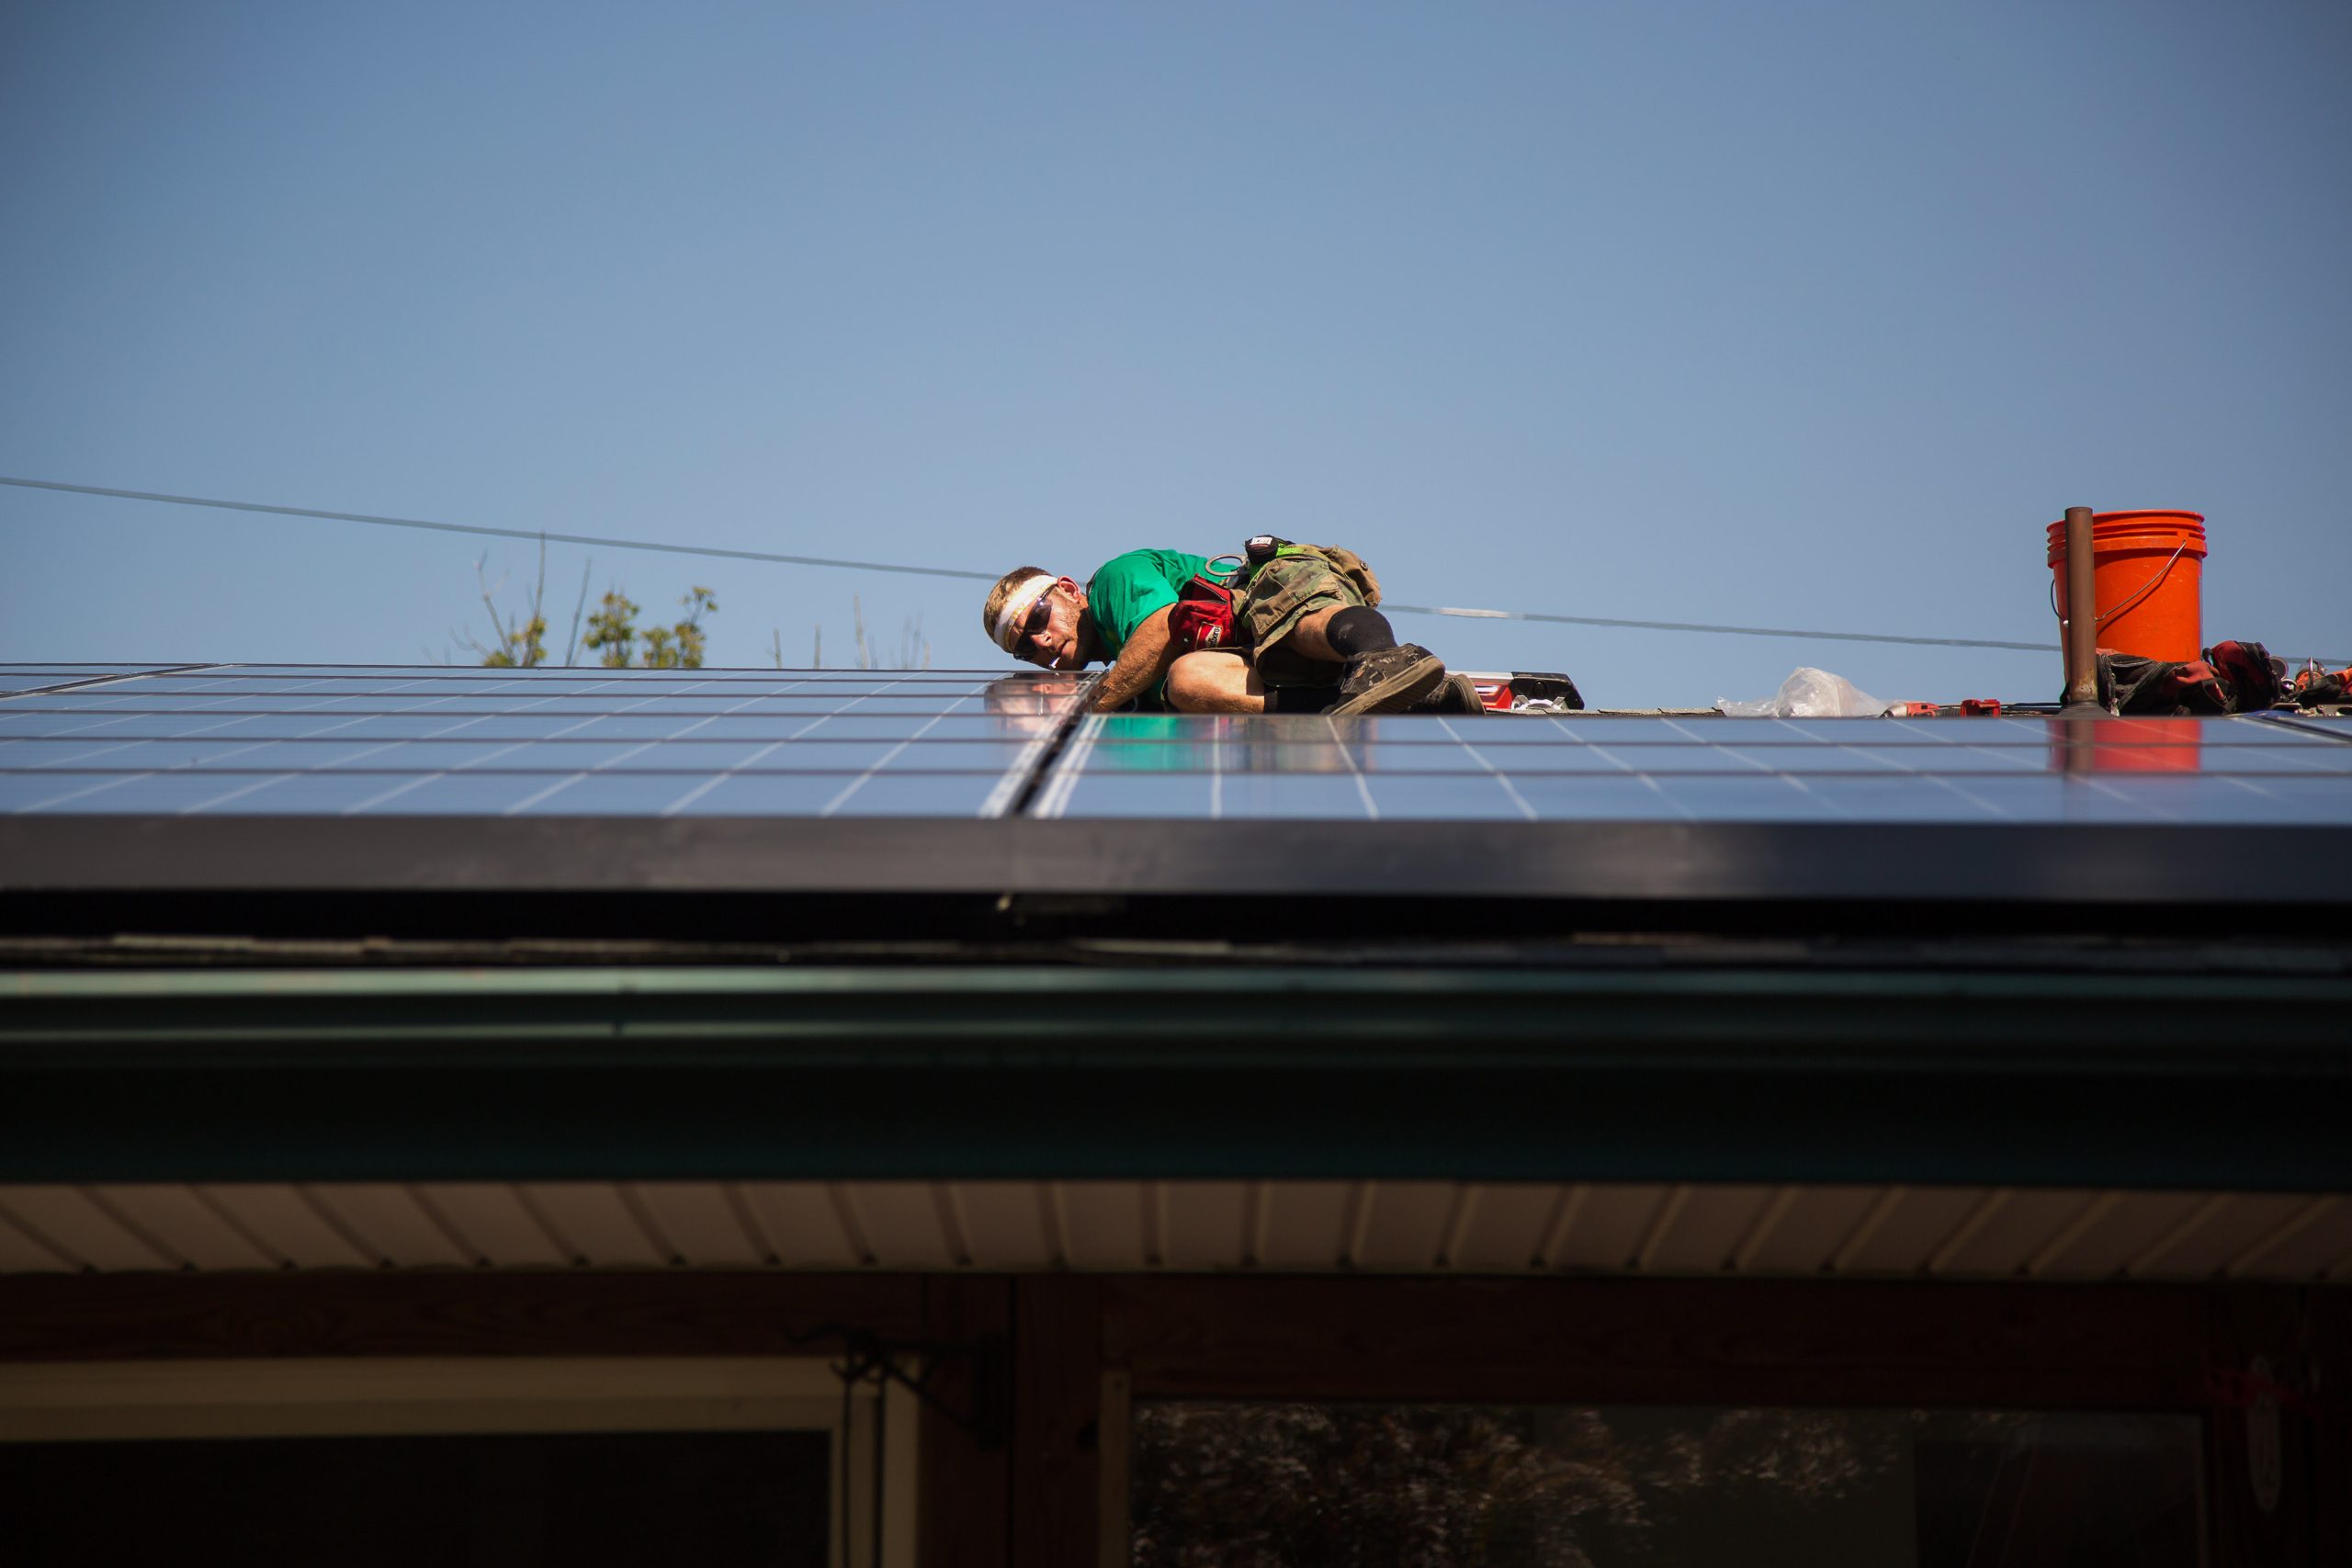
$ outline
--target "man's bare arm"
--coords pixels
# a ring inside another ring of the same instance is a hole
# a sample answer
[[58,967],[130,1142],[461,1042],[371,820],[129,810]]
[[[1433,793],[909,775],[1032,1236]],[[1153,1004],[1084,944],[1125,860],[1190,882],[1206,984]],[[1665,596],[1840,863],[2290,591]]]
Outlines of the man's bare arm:
[[1094,710],[1106,711],[1121,708],[1158,685],[1179,653],[1169,637],[1169,621],[1171,605],[1154,612],[1135,628],[1098,686]]

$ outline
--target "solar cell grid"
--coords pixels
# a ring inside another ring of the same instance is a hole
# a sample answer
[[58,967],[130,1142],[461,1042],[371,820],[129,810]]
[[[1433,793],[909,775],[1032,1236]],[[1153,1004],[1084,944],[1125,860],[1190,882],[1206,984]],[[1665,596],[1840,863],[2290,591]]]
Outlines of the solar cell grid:
[[907,773],[871,768],[827,773],[582,773],[453,772],[430,773],[212,772],[95,773],[57,771],[10,782],[9,805],[17,812],[71,812],[78,814],[517,815],[662,816],[681,813],[814,816],[851,814],[977,816],[1000,777],[988,772]]
[[503,672],[495,679],[462,681],[421,677],[415,679],[254,677],[204,671],[103,677],[120,683],[104,689],[176,696],[233,693],[294,696],[383,694],[444,696],[526,694],[535,698],[582,697],[599,699],[618,696],[633,700],[684,694],[725,695],[796,694],[827,702],[876,695],[955,698],[986,689],[988,682],[864,680],[853,682],[806,681],[782,676],[741,680],[678,678],[662,673],[610,671],[565,681],[532,681]]
[[141,664],[128,665],[71,664],[0,664],[0,697],[16,694],[75,687],[96,682],[106,682],[171,667]]
[[2294,715],[2264,716],[2271,722],[2341,741],[2352,740],[2352,716],[2330,716],[2306,713]]
[[2233,776],[2076,778],[2045,773],[1955,778],[1922,774],[1871,777],[1783,774],[1227,774],[1172,773],[1081,775],[1048,804],[1048,814],[1071,817],[1209,818],[1307,817],[1340,819],[1419,818],[1646,821],[2182,822],[2295,824],[2344,807],[2348,793],[2339,778],[2248,779]]
[[0,739],[124,740],[161,740],[195,739],[435,740],[455,739],[506,741],[612,740],[794,740],[916,739],[984,741],[1006,739],[1014,732],[1001,719],[968,711],[935,715],[723,715],[700,716],[647,713],[580,716],[522,711],[481,715],[426,713],[398,715],[198,713],[98,716],[20,715],[0,710]]
[[420,714],[462,716],[492,715],[521,711],[600,717],[650,705],[663,716],[693,716],[730,714],[811,718],[832,716],[923,716],[952,711],[973,701],[968,697],[910,701],[862,696],[850,703],[763,698],[669,697],[649,705],[619,705],[558,698],[533,698],[525,705],[491,696],[452,697],[379,695],[286,698],[244,695],[195,698],[186,704],[162,707],[151,699],[42,693],[39,711],[59,714],[161,714],[211,713],[376,715]]
[[272,666],[181,671],[85,691],[0,699],[0,809],[21,814],[655,816],[706,812],[804,816],[985,814],[1010,768],[1032,757],[1070,692],[1069,682],[990,672],[461,671]]
[[765,771],[862,771],[895,749],[906,771],[998,771],[1020,759],[1024,744],[1009,740],[842,739],[819,736],[775,741],[689,738],[645,741],[457,739],[399,741],[334,739],[0,740],[0,770],[75,768],[96,772],[143,771],[187,766],[258,771],[395,771],[491,768],[503,771],[565,772],[621,768],[628,771],[703,773],[741,768]]
[[1919,721],[1661,718],[1398,720],[1286,721],[1243,717],[1186,722],[1145,715],[1089,719],[1040,798],[1040,814],[1086,818],[1319,818],[1338,819],[1522,818],[1562,821],[2294,822],[2309,812],[2352,804],[2352,747],[2245,719],[2223,721],[2012,718]]
[[2072,743],[2106,747],[2121,745],[2172,746],[2180,744],[2186,728],[2193,727],[2201,745],[2239,745],[2324,744],[2327,737],[2315,730],[2307,730],[2299,719],[2276,724],[2269,714],[2219,719],[2144,718],[2041,719],[2053,739],[2063,739]]
[[2135,718],[2064,719],[2045,716],[1908,719],[1801,719],[1675,716],[1518,716],[1481,718],[1379,717],[1319,720],[1252,716],[1193,717],[1167,715],[1122,714],[1102,716],[1099,739],[1102,744],[1220,740],[1232,743],[1296,740],[1307,728],[1325,727],[1333,738],[1391,744],[1442,743],[1474,736],[1478,745],[1582,744],[1631,746],[1731,745],[1866,745],[1871,747],[2043,746],[2058,742],[2118,746],[2181,744],[2183,724],[2203,723],[2204,744],[2290,745],[2326,742],[2325,726],[2352,725],[2352,720],[2262,716],[2224,722]]
[[2037,738],[2024,744],[1971,745],[1905,746],[1849,735],[1849,744],[1713,744],[1697,739],[1670,743],[1614,740],[1602,745],[1555,737],[1517,740],[1498,732],[1522,728],[1518,720],[1489,725],[1408,737],[1396,727],[1376,731],[1319,733],[1307,722],[1295,728],[1185,732],[1154,741],[1106,739],[1121,732],[1107,726],[1091,740],[1089,767],[1112,772],[1192,770],[1229,772],[1316,771],[1351,766],[1369,772],[1471,772],[1490,768],[1514,772],[1901,773],[2065,771],[2077,760],[2088,770],[2158,769],[2186,755],[2205,771],[2298,773],[2352,770],[2352,747],[2265,743],[2263,737],[2233,736],[2229,745],[2207,744],[2212,737],[2089,746]]
[[[717,669],[671,670],[612,669],[595,665],[525,667],[241,664],[121,665],[119,670],[201,671],[224,680],[371,681],[447,683],[455,685],[513,682],[556,685],[571,682],[616,681],[641,687],[720,682],[880,687],[924,684],[967,687],[989,684],[1007,678],[1004,671],[941,670],[893,671],[844,669],[800,670]],[[0,665],[0,669],[59,667],[48,665],[11,666]],[[1039,679],[1016,672],[1012,679]]]
[[[1024,801],[1031,815],[1082,818],[1814,822],[2282,822],[2342,818],[2352,787],[2352,721],[2290,716],[2211,721],[2005,717],[1917,721],[1610,716],[1325,719],[1122,715],[1084,716],[1057,755],[1055,742],[1083,690],[1069,677],[972,671],[671,671],[357,667],[0,666],[0,811],[43,814],[1000,816]],[[6,693],[6,682],[97,676],[105,685]]]

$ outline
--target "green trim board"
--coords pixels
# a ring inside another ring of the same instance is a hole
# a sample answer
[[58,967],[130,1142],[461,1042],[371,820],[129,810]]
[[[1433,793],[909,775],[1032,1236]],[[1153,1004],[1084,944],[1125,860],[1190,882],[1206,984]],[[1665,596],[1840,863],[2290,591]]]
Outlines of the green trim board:
[[2352,1191],[2352,1043],[2340,978],[1747,971],[1602,972],[1462,968],[1004,967],[19,973],[0,981],[0,1180],[16,1182],[442,1179],[1202,1179],[1949,1182]]

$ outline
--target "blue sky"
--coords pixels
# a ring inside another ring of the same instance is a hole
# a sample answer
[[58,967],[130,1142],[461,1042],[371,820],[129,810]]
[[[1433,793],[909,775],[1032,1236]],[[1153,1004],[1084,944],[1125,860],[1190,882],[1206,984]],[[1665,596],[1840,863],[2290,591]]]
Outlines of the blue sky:
[[[971,6],[85,5],[0,8],[0,475],[283,504],[990,570],[1035,561],[1077,574],[1138,545],[1227,549],[1258,530],[1356,547],[1402,603],[2020,640],[2053,638],[2041,530],[2068,503],[2207,513],[2206,634],[2352,658],[2343,585],[2352,435],[2352,13],[2332,0],[1929,5],[1806,1],[1641,5]],[[0,488],[0,658],[421,661],[481,627],[475,558],[516,598],[530,547]],[[1398,617],[1457,667],[1566,669],[1598,704],[1682,704],[1768,694],[1796,663],[1826,665],[1883,697],[2054,696],[2057,656]],[[916,621],[937,665],[994,665],[969,584],[555,547],[548,571],[560,628],[583,571],[658,607],[701,581],[718,591],[714,663],[846,655],[854,596],[887,652]]]

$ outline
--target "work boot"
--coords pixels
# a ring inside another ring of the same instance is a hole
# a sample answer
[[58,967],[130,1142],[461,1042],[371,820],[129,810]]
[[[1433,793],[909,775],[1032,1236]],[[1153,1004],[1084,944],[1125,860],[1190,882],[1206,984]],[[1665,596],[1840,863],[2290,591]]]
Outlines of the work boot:
[[1487,711],[1473,677],[1459,672],[1448,674],[1423,697],[1402,711],[1408,715],[1444,716],[1481,715]]
[[1392,713],[1409,707],[1443,682],[1446,672],[1441,660],[1419,645],[1406,644],[1356,655],[1346,661],[1338,688],[1340,700],[1329,712],[1333,716]]

